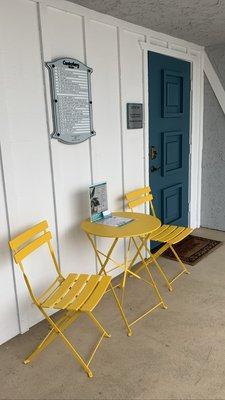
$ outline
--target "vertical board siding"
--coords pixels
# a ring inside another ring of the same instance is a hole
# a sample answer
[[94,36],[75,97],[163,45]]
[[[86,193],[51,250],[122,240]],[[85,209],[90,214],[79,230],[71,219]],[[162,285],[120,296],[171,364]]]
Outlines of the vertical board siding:
[[109,196],[109,208],[116,210],[120,210],[122,206],[122,186],[121,163],[121,148],[119,106],[120,108],[119,97],[119,87],[117,41],[117,31],[115,27],[110,26],[95,21],[91,21],[87,24],[86,35],[87,63],[93,68],[92,81],[93,111],[94,123],[94,127],[97,133],[96,137],[93,138],[91,142],[93,162],[93,178],[95,182],[106,180],[108,184]]
[[[125,193],[144,185],[144,167],[143,169],[144,161],[143,144],[144,136],[143,129],[137,129],[127,130],[126,104],[130,102],[139,103],[143,103],[143,79],[142,75],[143,71],[142,58],[142,51],[139,42],[140,41],[144,42],[145,38],[144,36],[135,34],[125,30],[120,30],[121,74],[123,107],[122,111],[123,129],[123,144],[124,166],[124,189]],[[143,211],[143,207],[138,210]],[[128,52],[127,49],[133,49]]]
[[[90,162],[89,145],[88,141],[75,145],[68,145],[60,143],[56,140],[51,140],[53,162],[56,205],[59,239],[59,246],[61,267],[64,274],[73,271],[95,273],[95,268],[94,255],[88,248],[89,244],[84,234],[79,227],[81,221],[88,216],[89,211],[88,206],[88,187],[91,181]],[[68,56],[84,62],[84,53],[83,28],[82,17],[52,8],[48,6],[42,22],[44,35],[43,41],[44,45],[45,62],[56,58]],[[47,82],[48,80],[48,73],[46,70]]]
[[[23,332],[40,320],[41,316],[32,304],[17,265],[13,271],[8,246],[8,230],[12,237],[40,220],[48,219],[55,240],[55,246],[58,251],[62,272],[66,274],[71,271],[96,273],[96,260],[89,242],[79,226],[81,221],[89,216],[88,197],[88,187],[92,182],[107,181],[110,210],[122,210],[124,205],[124,193],[145,184],[148,180],[148,169],[143,163],[147,156],[147,129],[127,130],[126,103],[131,102],[143,102],[147,111],[147,58],[140,42],[150,41],[152,32],[61,0],[0,0],[0,83],[2,100],[0,104],[0,143],[2,151],[2,176],[0,173],[0,214],[1,218],[0,279],[0,289],[5,298],[0,307],[0,324],[3,329],[0,333],[0,343],[19,333],[19,329]],[[97,135],[90,140],[76,145],[67,145],[51,139],[49,135],[52,131],[52,117],[49,78],[44,62],[64,56],[76,58],[93,68],[92,85],[94,127]],[[44,248],[41,252],[35,252],[27,264],[28,271],[37,293],[52,279],[53,269],[49,269],[51,263]],[[122,239],[112,256],[118,261],[122,261],[124,254],[124,243]],[[162,41],[169,47],[170,38],[165,35],[154,33],[159,45]],[[111,240],[99,239],[98,244],[104,252],[109,246]],[[9,321],[3,325],[6,314],[6,308],[9,313]],[[176,40],[177,47],[184,42]],[[201,128],[193,126],[196,132]],[[140,207],[138,211],[143,211],[145,207]],[[199,66],[199,78],[202,71]],[[9,217],[7,222],[7,209]]]
[[[2,57],[2,67],[1,74],[4,78],[4,99],[7,109],[7,114],[2,116],[5,121],[6,129],[1,131],[2,151],[9,215],[10,231],[12,236],[43,219],[48,219],[54,235],[54,211],[52,193],[48,140],[45,119],[45,108],[43,92],[42,72],[37,11],[37,5],[31,1],[19,0],[12,4],[4,0],[1,3],[1,46],[4,50]],[[40,319],[39,311],[33,309],[23,282],[16,267],[16,282],[18,298],[21,329],[25,330]],[[48,270],[48,263],[43,259],[42,263],[35,263],[32,267],[32,273],[38,268],[38,273],[35,288],[47,284],[52,275]]]
[[[94,128],[97,134],[91,141],[93,168],[93,178],[94,182],[106,181],[108,188],[108,196],[109,208],[112,210],[121,210],[123,206],[122,169],[121,150],[120,102],[119,85],[118,55],[117,38],[117,31],[116,27],[94,21],[88,21],[86,24],[86,40],[87,62],[93,70],[92,79],[93,112],[94,124]],[[123,258],[123,241],[121,240],[114,251],[113,256],[120,260]],[[103,250],[109,247],[111,241],[104,239],[98,239],[98,246]]]
[[7,213],[5,200],[4,195],[4,183],[2,171],[2,167],[0,170],[0,218],[1,222],[0,227],[0,236],[1,240],[0,253],[1,266],[0,277],[0,291],[1,295],[0,316],[0,323],[1,329],[0,340],[0,344],[6,341],[15,336],[19,333],[19,323],[17,309],[17,305],[12,266],[8,245],[8,234]]
[[[139,42],[145,42],[145,36],[134,33],[120,28],[119,33],[120,56],[121,64],[121,86],[122,108],[122,131],[123,153],[124,194],[128,192],[143,186],[145,185],[144,176],[144,133],[144,129],[127,129],[127,103],[143,103],[143,64],[142,51]],[[136,212],[144,212],[144,206],[140,206],[135,209]],[[132,248],[131,253],[132,255],[136,249]]]

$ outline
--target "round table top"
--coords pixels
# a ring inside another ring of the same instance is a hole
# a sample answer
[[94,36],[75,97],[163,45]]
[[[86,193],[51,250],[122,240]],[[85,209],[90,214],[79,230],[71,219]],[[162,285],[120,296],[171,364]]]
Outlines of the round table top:
[[123,238],[140,236],[152,233],[160,227],[161,223],[159,219],[155,217],[141,213],[125,212],[113,212],[112,215],[115,216],[128,218],[132,218],[133,221],[125,225],[118,227],[111,226],[92,222],[88,219],[84,220],[81,224],[81,229],[90,234],[101,237],[118,238]]

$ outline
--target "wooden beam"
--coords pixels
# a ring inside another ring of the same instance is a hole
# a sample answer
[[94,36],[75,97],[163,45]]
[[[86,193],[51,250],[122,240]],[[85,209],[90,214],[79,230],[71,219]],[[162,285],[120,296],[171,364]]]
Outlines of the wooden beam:
[[215,70],[208,56],[204,50],[204,71],[214,92],[217,99],[225,115],[225,91]]

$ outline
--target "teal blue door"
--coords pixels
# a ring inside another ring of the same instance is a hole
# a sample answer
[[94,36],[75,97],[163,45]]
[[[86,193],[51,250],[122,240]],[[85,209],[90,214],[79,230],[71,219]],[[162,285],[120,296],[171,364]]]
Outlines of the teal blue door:
[[155,200],[156,213],[163,223],[188,226],[188,208],[189,156],[189,135],[190,113],[190,64],[184,61],[149,51],[148,58],[149,84],[149,181]]

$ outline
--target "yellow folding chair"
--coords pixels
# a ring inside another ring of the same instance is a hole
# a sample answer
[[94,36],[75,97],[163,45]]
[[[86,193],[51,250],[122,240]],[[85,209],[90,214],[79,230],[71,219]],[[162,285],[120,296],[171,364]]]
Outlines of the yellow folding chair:
[[[148,247],[146,247],[149,257],[147,261],[148,265],[154,263],[157,258],[161,255],[169,248],[170,248],[177,260],[180,266],[181,270],[174,278],[170,278],[166,275],[164,270],[157,263],[158,270],[165,280],[170,291],[172,291],[172,287],[171,284],[180,276],[184,273],[188,274],[190,273],[186,267],[181,260],[174,248],[174,244],[178,243],[190,234],[194,229],[186,227],[171,225],[161,225],[161,227],[155,231],[151,237],[151,240],[158,241],[156,242],[165,243],[153,255]],[[135,207],[148,203],[149,203],[150,207],[150,211],[153,216],[156,216],[154,207],[153,202],[153,196],[151,192],[151,188],[147,185],[146,187],[140,188],[130,192],[125,195],[125,199],[128,201],[127,205],[132,212]],[[143,265],[135,272],[139,273],[138,272],[145,267]]]
[[[50,326],[50,331],[29,357],[25,359],[24,363],[26,364],[32,361],[34,357],[42,351],[59,336],[64,342],[71,352],[81,365],[90,378],[93,376],[92,372],[89,366],[99,345],[104,337],[110,337],[109,333],[107,332],[93,314],[94,309],[100,301],[107,289],[112,277],[106,276],[70,273],[65,279],[61,272],[51,243],[52,236],[49,230],[47,221],[42,221],[11,240],[9,244],[13,252],[14,260],[19,266],[23,274],[24,279],[31,297],[34,303],[47,320]],[[48,246],[50,253],[56,272],[56,278],[52,283],[41,295],[37,297],[34,292],[25,270],[23,263],[24,259],[41,246]],[[90,318],[100,331],[101,335],[90,356],[89,360],[85,361],[74,346],[71,343],[64,334],[65,329],[69,327],[83,312]],[[56,320],[49,316],[45,310],[49,308],[59,310],[64,310],[64,314]]]

